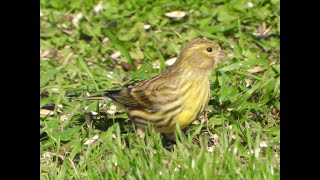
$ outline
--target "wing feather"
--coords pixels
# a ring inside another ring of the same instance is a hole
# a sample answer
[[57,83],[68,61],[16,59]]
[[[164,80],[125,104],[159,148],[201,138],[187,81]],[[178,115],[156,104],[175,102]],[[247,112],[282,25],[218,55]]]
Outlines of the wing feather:
[[177,89],[177,84],[168,82],[169,81],[160,82],[160,76],[156,76],[150,79],[125,85],[122,90],[109,90],[105,91],[105,95],[110,98],[114,101],[123,106],[127,108],[133,109],[137,108],[142,109],[156,110],[158,106],[176,100],[177,94],[176,87]]

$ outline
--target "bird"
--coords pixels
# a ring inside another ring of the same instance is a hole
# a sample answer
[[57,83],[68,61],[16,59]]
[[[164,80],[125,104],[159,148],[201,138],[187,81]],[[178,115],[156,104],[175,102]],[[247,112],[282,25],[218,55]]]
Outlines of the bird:
[[174,133],[177,124],[180,129],[184,129],[190,125],[205,109],[210,99],[210,76],[217,67],[218,63],[223,59],[226,58],[226,54],[222,51],[218,43],[204,38],[197,38],[187,43],[181,50],[174,64],[168,67],[164,72],[149,79],[127,84],[120,89],[116,90],[108,90],[104,91],[104,96],[109,97],[114,103],[123,107],[126,111],[130,120],[135,124],[137,128],[142,130],[151,125],[156,132],[167,134]]

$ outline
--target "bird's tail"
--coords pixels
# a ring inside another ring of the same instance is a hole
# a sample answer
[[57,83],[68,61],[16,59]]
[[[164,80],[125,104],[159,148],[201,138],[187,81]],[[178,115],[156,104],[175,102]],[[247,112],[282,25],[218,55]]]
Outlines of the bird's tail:
[[92,96],[80,98],[75,98],[75,100],[81,100],[79,101],[84,100],[114,100],[114,97],[118,96],[120,92],[120,90],[108,90],[104,91],[104,94],[103,94]]
[[115,100],[115,97],[118,96],[121,90],[108,90],[104,91],[105,94],[103,95],[113,100]]
[[92,96],[80,98],[75,98],[74,100],[82,101],[83,100],[104,100],[108,99],[104,96],[102,95],[98,95],[96,96]]
[[121,90],[108,90],[104,91],[105,94],[104,95],[108,97],[111,97],[119,95],[119,94]]

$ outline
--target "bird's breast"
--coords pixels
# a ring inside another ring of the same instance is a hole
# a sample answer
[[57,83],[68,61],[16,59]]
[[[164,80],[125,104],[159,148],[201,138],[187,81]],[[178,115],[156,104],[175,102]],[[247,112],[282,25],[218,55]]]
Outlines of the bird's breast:
[[177,117],[177,121],[182,129],[192,123],[199,115],[205,108],[207,104],[210,97],[210,94],[209,81],[207,82],[201,82],[204,84],[199,84],[195,83],[192,91],[190,91],[188,97],[185,101],[184,105],[183,110]]
[[162,112],[167,112],[162,115],[168,117],[164,119],[169,119],[166,124],[166,126],[162,126],[156,127],[155,125],[157,131],[162,132],[168,133],[169,132],[174,132],[177,122],[182,130],[183,129],[193,122],[205,108],[208,102],[210,97],[210,93],[209,80],[202,79],[202,81],[192,82],[186,82],[190,85],[185,84],[183,87],[179,88],[180,94],[179,93],[180,98],[176,101],[163,106]]

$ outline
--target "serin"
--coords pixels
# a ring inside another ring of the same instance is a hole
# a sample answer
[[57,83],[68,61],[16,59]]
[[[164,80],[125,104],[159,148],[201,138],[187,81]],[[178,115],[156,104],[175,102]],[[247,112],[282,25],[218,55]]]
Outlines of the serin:
[[195,39],[186,44],[182,49],[175,63],[171,66],[163,73],[152,78],[135,83],[126,85],[120,90],[106,90],[104,94],[118,104],[122,105],[126,110],[131,121],[139,128],[145,128],[148,124],[152,125],[157,132],[166,133],[170,133],[174,132],[177,123],[181,130],[185,128],[193,122],[206,107],[210,98],[210,76],[217,66],[218,62],[227,56],[221,50],[219,45],[213,41],[205,39]]

